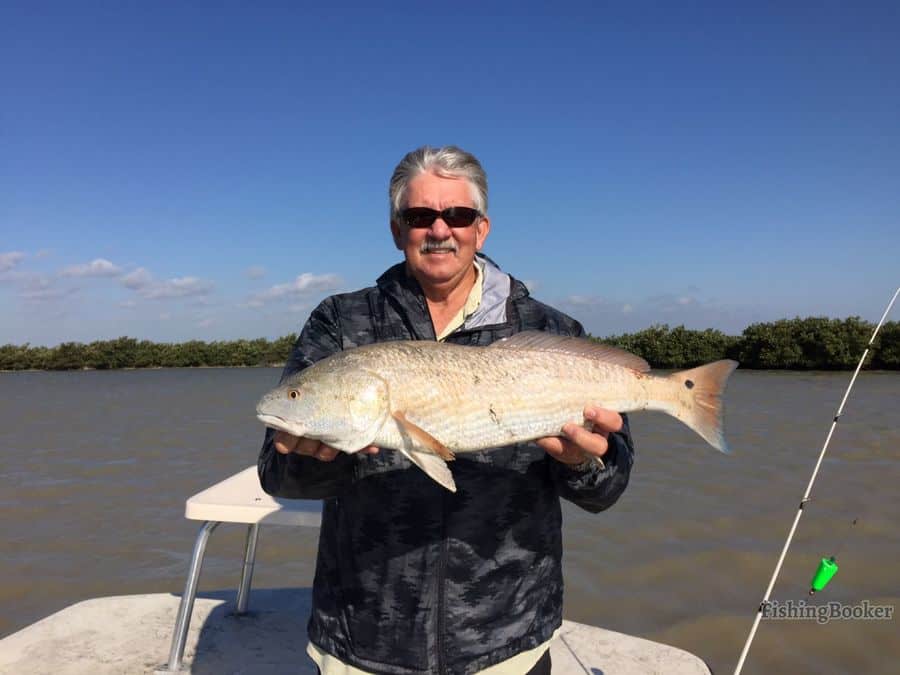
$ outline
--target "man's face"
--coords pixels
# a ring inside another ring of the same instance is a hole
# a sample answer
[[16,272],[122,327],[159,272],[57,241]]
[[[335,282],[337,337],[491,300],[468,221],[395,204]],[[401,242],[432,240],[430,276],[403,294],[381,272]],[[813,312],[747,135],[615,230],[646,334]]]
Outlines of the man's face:
[[[390,223],[395,243],[404,254],[411,273],[427,291],[428,286],[455,286],[463,281],[472,267],[476,251],[481,250],[490,228],[488,217],[478,219],[472,226],[451,228],[439,216],[429,228],[411,228],[398,223]],[[408,183],[405,207],[427,207],[440,211],[452,206],[475,207],[470,182],[463,178],[447,178],[423,172]]]

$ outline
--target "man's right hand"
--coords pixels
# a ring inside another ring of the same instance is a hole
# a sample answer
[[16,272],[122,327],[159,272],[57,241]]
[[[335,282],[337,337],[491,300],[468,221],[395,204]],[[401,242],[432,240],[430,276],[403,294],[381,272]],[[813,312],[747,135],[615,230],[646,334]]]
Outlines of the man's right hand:
[[[329,462],[334,460],[340,451],[317,440],[304,437],[297,437],[283,431],[277,430],[273,438],[273,443],[276,450],[282,454],[294,453],[313,457],[321,461]],[[379,450],[377,446],[368,446],[359,451],[368,454],[375,454]]]

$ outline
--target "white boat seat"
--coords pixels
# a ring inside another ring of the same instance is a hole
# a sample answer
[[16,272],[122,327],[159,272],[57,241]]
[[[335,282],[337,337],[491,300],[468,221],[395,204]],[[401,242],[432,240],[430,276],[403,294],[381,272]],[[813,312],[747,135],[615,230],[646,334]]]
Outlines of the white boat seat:
[[220,523],[240,523],[248,525],[243,567],[236,603],[236,614],[246,613],[255,559],[259,525],[264,524],[309,527],[319,527],[321,520],[321,500],[291,500],[274,498],[264,492],[259,483],[256,464],[242,471],[190,497],[185,503],[185,517],[191,520],[204,521],[196,540],[184,593],[181,598],[166,669],[158,672],[175,673],[181,672],[183,655],[205,550],[210,535]]

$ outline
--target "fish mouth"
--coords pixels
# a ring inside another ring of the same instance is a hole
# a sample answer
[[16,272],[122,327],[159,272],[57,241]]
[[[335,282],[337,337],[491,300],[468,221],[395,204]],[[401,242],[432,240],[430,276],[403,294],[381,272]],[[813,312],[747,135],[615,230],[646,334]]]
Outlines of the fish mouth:
[[291,421],[276,415],[257,412],[257,418],[268,427],[276,430],[283,431],[295,436],[300,437],[304,436],[307,430],[300,424]]

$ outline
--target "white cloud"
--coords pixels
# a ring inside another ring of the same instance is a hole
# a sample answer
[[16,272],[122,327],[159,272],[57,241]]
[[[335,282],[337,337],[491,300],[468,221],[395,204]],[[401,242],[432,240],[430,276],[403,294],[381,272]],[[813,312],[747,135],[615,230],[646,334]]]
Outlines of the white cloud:
[[167,299],[206,295],[212,291],[213,286],[211,282],[194,277],[186,276],[152,283],[143,287],[139,291],[142,296],[148,299]]
[[48,257],[53,254],[51,249],[41,249],[36,252],[34,257],[37,259],[43,259]]
[[70,277],[113,277],[121,275],[122,269],[105,259],[99,258],[85,264],[75,265],[67,267],[60,272],[61,276]]
[[136,292],[142,297],[148,299],[167,299],[205,296],[211,292],[214,284],[210,281],[191,276],[180,277],[159,281],[154,280],[153,276],[146,268],[140,267],[125,275],[121,279],[121,283],[127,288]]
[[576,307],[609,307],[611,303],[609,300],[599,296],[590,296],[574,294],[567,297],[563,302],[565,305]]
[[561,310],[581,321],[589,332],[598,336],[606,336],[642,330],[654,324],[683,325],[690,329],[716,328],[730,334],[738,334],[746,325],[749,308],[729,306],[714,298],[708,296],[698,288],[687,292],[664,293],[642,298],[632,297],[626,299],[584,295],[571,295],[559,301],[557,305]]
[[523,283],[529,292],[531,294],[535,293],[540,286],[539,282],[535,280],[527,279],[529,280],[523,280],[522,284]]
[[16,251],[11,251],[13,252],[0,253],[0,275],[8,272],[18,265],[25,257],[24,253]]
[[211,318],[207,318],[197,322],[197,327],[206,328],[212,326],[215,322],[215,320]]
[[136,307],[137,303],[133,300],[126,300],[119,303],[119,306],[123,308],[131,308]]
[[250,279],[259,279],[264,277],[266,273],[265,268],[261,266],[251,266],[245,270],[245,276]]
[[338,275],[332,274],[317,275],[310,273],[303,273],[295,278],[293,282],[275,285],[264,291],[252,295],[245,305],[251,307],[260,307],[269,302],[285,299],[297,299],[309,294],[337,289],[341,285],[342,281]]
[[20,297],[24,300],[31,302],[38,302],[59,300],[73,294],[78,291],[78,287],[62,287],[56,286],[54,281],[47,277],[35,275],[25,280]]
[[138,290],[147,286],[152,282],[152,276],[144,267],[140,267],[125,275],[121,279],[121,283],[126,287],[132,290]]
[[159,320],[166,321],[171,319],[171,314],[167,312],[164,312],[159,315]]

